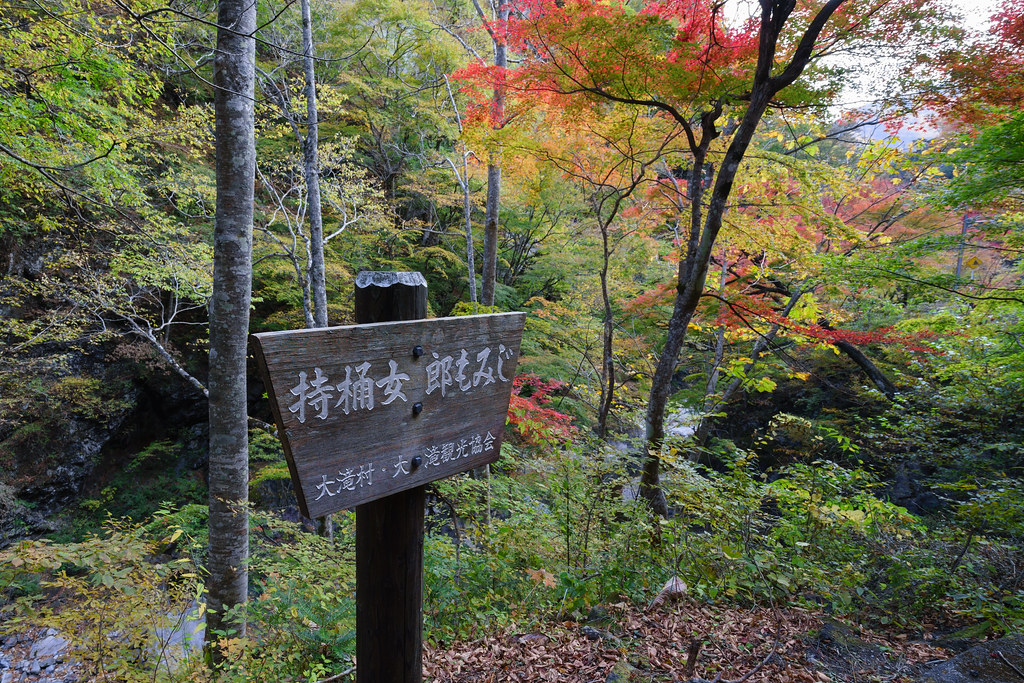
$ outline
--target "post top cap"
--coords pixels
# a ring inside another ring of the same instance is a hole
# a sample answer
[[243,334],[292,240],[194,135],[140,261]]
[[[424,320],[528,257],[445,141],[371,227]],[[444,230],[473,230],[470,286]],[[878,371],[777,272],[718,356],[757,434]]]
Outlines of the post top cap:
[[397,284],[402,285],[416,287],[420,286],[427,287],[427,283],[424,277],[420,272],[408,271],[360,271],[356,277],[355,286],[359,288],[366,288],[371,286],[384,287],[389,287]]

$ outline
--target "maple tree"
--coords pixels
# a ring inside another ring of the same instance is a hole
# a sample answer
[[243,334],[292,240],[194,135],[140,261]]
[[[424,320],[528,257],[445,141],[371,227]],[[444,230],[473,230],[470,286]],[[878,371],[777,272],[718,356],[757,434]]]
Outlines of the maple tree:
[[564,385],[556,381],[546,381],[534,374],[518,374],[513,381],[512,396],[509,408],[509,424],[517,431],[519,436],[525,443],[535,446],[552,445],[570,440],[577,430],[571,425],[571,417],[549,406],[552,400],[551,394],[564,389]]
[[942,73],[950,79],[952,87],[938,90],[933,104],[961,132],[951,160],[963,166],[961,172],[940,199],[947,206],[972,206],[1019,212],[1021,208],[1021,192],[1024,182],[1020,169],[1024,146],[1024,117],[1020,112],[1020,103],[1024,96],[1024,4],[1020,0],[1005,0],[999,11],[992,16],[987,34],[975,37],[962,52],[948,54],[942,64]]
[[[718,4],[696,1],[648,2],[637,12],[620,3],[534,1],[523,3],[507,28],[510,42],[524,58],[514,72],[476,64],[462,77],[494,87],[503,82],[517,102],[508,106],[515,113],[539,98],[577,112],[602,106],[632,107],[651,112],[681,129],[690,159],[685,192],[689,206],[677,275],[677,290],[659,362],[653,376],[645,421],[648,450],[641,491],[654,510],[664,515],[667,506],[659,485],[659,457],[664,439],[664,421],[671,380],[687,329],[703,293],[711,257],[739,169],[759,124],[769,108],[804,103],[820,106],[835,94],[835,69],[819,64],[823,55],[874,37],[917,47],[940,36],[939,24],[925,37],[918,21],[930,11],[919,2],[854,3],[835,0],[818,4],[779,0],[762,0],[759,15],[737,28],[729,27]],[[712,144],[721,136],[728,140],[723,152],[712,155]],[[808,69],[812,70],[798,87],[791,88]],[[713,179],[705,197],[706,175]]]
[[945,82],[933,84],[928,93],[929,104],[947,119],[973,124],[990,123],[1005,119],[1017,110],[1024,95],[1024,58],[1021,51],[1024,46],[1024,3],[1019,0],[1004,0],[1000,9],[991,17],[990,26],[984,35],[972,35],[952,49],[943,52],[930,61],[939,67],[939,74],[945,78]]
[[544,121],[551,129],[538,144],[533,154],[577,185],[589,210],[589,221],[595,224],[600,253],[598,272],[601,302],[602,346],[597,432],[602,439],[608,436],[608,423],[618,384],[614,349],[616,319],[611,288],[611,264],[617,250],[629,236],[648,231],[659,222],[659,213],[644,193],[646,186],[656,181],[654,169],[677,143],[677,133],[643,117],[636,111],[625,112],[623,116],[611,115],[592,120],[574,120],[571,116],[563,119],[549,110]]

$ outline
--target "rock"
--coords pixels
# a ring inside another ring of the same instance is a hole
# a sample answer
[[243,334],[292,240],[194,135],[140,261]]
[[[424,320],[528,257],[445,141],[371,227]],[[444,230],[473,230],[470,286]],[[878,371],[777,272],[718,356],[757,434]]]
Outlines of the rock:
[[5,670],[10,668],[11,664],[8,659],[4,657],[0,657],[0,670]]
[[605,683],[628,683],[641,680],[641,675],[639,671],[625,660],[617,662],[608,676]]
[[63,651],[68,646],[68,641],[56,635],[49,635],[33,644],[28,655],[30,659],[54,658]]
[[285,471],[278,476],[257,476],[255,481],[250,484],[250,498],[257,509],[278,511],[288,509],[297,506],[294,490],[289,474]]
[[936,511],[943,506],[942,500],[922,483],[924,476],[919,465],[913,462],[901,463],[892,476],[892,480],[883,492],[888,497],[890,501],[905,508],[913,514],[922,514]]
[[856,635],[851,628],[837,621],[825,621],[818,634],[809,635],[805,640],[808,644],[808,658],[812,661],[818,661],[827,668],[838,671],[879,666],[885,662],[885,656],[879,647],[863,640]]
[[1020,683],[1024,678],[1024,635],[1014,635],[995,640],[985,642],[929,669],[918,679],[916,683]]
[[595,626],[602,626],[606,627],[615,621],[614,620],[606,608],[599,606],[593,606],[589,611],[586,617],[585,622],[590,625]]
[[9,649],[18,643],[18,635],[10,635],[5,638],[3,642],[3,646],[5,649]]
[[933,643],[938,646],[958,653],[963,652],[976,645],[992,632],[992,624],[986,621],[966,627],[944,636]]
[[184,429],[179,433],[178,440],[180,444],[180,455],[175,467],[175,473],[181,475],[187,470],[198,470],[207,465],[209,453],[209,428],[207,423],[198,423]]
[[693,411],[684,408],[667,416],[664,422],[664,430],[666,435],[681,438],[687,437],[693,435],[699,422],[699,415]]
[[15,679],[14,678],[14,674],[10,671],[4,671],[0,676],[0,683],[13,683]]
[[611,644],[616,644],[620,640],[607,631],[589,626],[585,625],[580,629],[583,636],[591,640],[598,641],[602,640],[607,641]]
[[34,661],[29,664],[28,669],[29,674],[40,674],[41,670],[40,664],[36,661]]

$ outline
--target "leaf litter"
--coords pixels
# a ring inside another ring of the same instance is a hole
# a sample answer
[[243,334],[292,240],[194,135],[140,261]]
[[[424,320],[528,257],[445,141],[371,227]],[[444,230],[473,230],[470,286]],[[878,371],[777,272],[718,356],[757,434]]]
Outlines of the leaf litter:
[[[472,641],[424,645],[424,679],[438,683],[519,683],[551,681],[566,683],[605,683],[615,670],[617,681],[710,681],[756,683],[819,683],[831,681],[847,683],[907,683],[924,662],[947,658],[944,650],[928,643],[911,641],[905,634],[872,631],[847,624],[845,628],[881,655],[870,658],[821,656],[819,632],[835,620],[823,613],[796,607],[756,607],[748,609],[703,604],[687,599],[658,601],[645,611],[625,602],[609,606],[611,620],[608,637],[596,639],[584,634],[584,625],[573,621],[548,622],[541,633],[503,632]],[[688,652],[699,651],[692,670],[687,668]]]

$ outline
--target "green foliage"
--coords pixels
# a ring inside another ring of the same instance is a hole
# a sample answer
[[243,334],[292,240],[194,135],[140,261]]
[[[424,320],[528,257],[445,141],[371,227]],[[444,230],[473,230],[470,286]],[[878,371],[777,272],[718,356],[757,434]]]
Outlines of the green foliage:
[[[194,635],[195,617],[201,613],[202,585],[196,569],[188,558],[174,559],[159,553],[184,537],[181,528],[158,540],[148,538],[142,526],[110,521],[101,534],[73,544],[55,544],[47,540],[24,542],[0,554],[0,590],[9,594],[15,586],[22,595],[2,608],[7,612],[3,627],[10,632],[34,625],[58,629],[90,676],[128,681],[157,680],[177,674],[190,653],[180,646],[180,637]],[[42,593],[28,593],[24,588],[36,580]]]
[[943,202],[950,206],[974,206],[997,205],[1018,213],[1024,208],[1024,128],[1024,114],[1014,111],[1006,120],[983,128],[975,137],[963,135],[959,141],[964,145],[951,156],[950,162],[964,165],[963,169],[940,196]]
[[[134,159],[124,133],[137,127],[159,93],[160,82],[146,66],[160,51],[159,41],[167,37],[165,29],[135,34],[122,11],[93,12],[89,4],[78,0],[57,0],[44,6],[12,8],[8,15],[11,28],[0,36],[0,58],[6,66],[0,79],[0,141],[5,151],[0,155],[1,203],[9,220],[0,221],[0,236],[7,233],[9,225],[17,230],[43,227],[33,218],[46,212],[47,197],[55,180],[75,191],[83,190],[105,203],[122,193],[138,198],[139,188],[129,169]],[[143,12],[154,4],[143,2],[133,8]]]
[[257,463],[268,463],[283,462],[284,458],[284,453],[279,439],[273,435],[261,430],[254,430],[250,432],[249,445],[249,454],[250,462]]
[[354,514],[334,515],[337,542],[302,532],[297,526],[257,512],[250,523],[253,548],[250,570],[251,594],[248,620],[255,634],[254,639],[246,642],[235,641],[228,645],[229,665],[223,672],[233,680],[319,680],[341,669],[350,669],[355,649],[354,634],[355,607],[354,596]]
[[205,503],[207,496],[207,488],[195,468],[198,454],[189,451],[183,444],[159,439],[148,445],[133,457],[92,496],[83,498],[78,504],[77,514],[71,517],[70,524],[54,537],[63,540],[78,540],[97,533],[107,524],[110,517],[123,518],[141,524],[158,511],[169,507]]
[[[491,629],[515,623],[519,627],[547,618],[582,617],[590,605],[624,598],[644,601],[664,579],[664,565],[672,560],[665,548],[649,542],[659,527],[642,507],[622,498],[625,472],[612,461],[594,460],[573,449],[554,453],[534,461],[506,455],[487,480],[449,479],[437,485],[447,509],[465,524],[453,528],[451,516],[439,518],[456,537],[436,533],[429,537],[426,551],[428,635],[437,641],[464,638],[478,632],[482,624]],[[515,465],[515,475],[495,473],[509,471]]]

